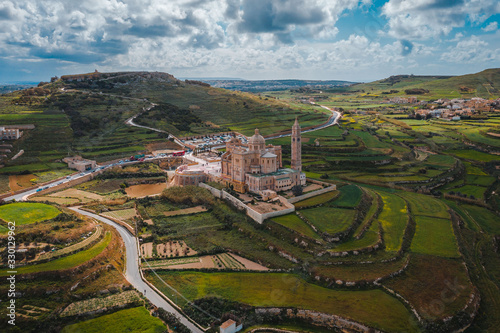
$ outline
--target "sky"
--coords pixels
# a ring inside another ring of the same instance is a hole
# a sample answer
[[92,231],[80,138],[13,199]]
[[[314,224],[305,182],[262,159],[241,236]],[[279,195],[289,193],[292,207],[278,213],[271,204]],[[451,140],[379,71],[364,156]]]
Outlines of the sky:
[[143,70],[167,72],[177,77],[225,77],[249,79],[297,79],[342,80],[364,82],[399,74],[432,75],[460,75],[500,67],[500,1],[496,0],[181,0],[28,0],[5,1],[0,0],[0,82],[29,81],[48,81],[51,76],[98,71],[102,72]]

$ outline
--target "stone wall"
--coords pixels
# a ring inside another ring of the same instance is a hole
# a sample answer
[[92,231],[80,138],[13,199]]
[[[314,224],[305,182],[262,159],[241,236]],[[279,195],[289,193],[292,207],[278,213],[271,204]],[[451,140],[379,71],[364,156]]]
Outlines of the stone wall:
[[208,185],[203,183],[199,183],[198,186],[208,189],[213,195],[219,198],[223,199],[228,200],[231,204],[240,209],[245,210],[246,214],[255,221],[260,224],[265,220],[272,217],[284,215],[295,211],[295,207],[294,207],[285,200],[281,200],[283,204],[287,207],[286,209],[267,213],[260,213],[256,211],[235,197],[225,191],[214,188]]
[[254,311],[259,314],[273,315],[277,316],[282,314],[288,318],[298,318],[317,326],[324,327],[328,329],[332,329],[336,328],[350,332],[379,332],[379,331],[356,322],[335,315],[318,312],[310,310],[306,310],[285,308],[258,308]]

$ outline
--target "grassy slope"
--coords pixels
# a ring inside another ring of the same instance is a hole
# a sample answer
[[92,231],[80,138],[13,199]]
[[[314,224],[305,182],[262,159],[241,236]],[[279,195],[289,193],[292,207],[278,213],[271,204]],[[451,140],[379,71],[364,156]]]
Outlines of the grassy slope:
[[76,332],[93,333],[114,331],[115,332],[129,332],[152,333],[160,333],[166,331],[166,327],[161,320],[150,315],[149,311],[143,307],[134,308],[122,310],[96,318],[66,326],[62,331],[63,333]]
[[[419,95],[424,98],[445,97],[460,97],[469,98],[473,97],[496,98],[500,95],[500,69],[488,69],[481,72],[467,75],[452,77],[424,76],[418,76],[403,78],[401,77],[394,80],[390,78],[363,84],[359,84],[351,86],[346,90],[353,91],[365,91],[365,93],[379,94],[383,91],[396,90],[400,91],[394,95],[404,95],[404,89],[421,88],[429,90],[429,94]],[[461,86],[472,89],[470,94],[459,91]],[[393,95],[384,95],[388,97]]]
[[[34,265],[24,266],[17,269],[17,274],[25,274],[39,272],[44,271],[48,271],[61,270],[70,268],[75,267],[88,261],[99,254],[107,247],[110,242],[112,237],[109,231],[101,241],[90,248],[86,250],[58,259],[45,263]],[[8,269],[2,269],[0,272],[0,276],[6,276]]]
[[[412,317],[408,311],[398,300],[379,290],[361,291],[342,291],[323,288],[309,283],[293,275],[274,273],[263,274],[255,273],[235,273],[161,272],[160,276],[189,299],[193,300],[201,297],[215,295],[225,298],[257,306],[287,306],[310,309],[328,313],[332,313],[358,320],[386,331],[391,332],[414,329]],[[152,276],[147,276],[162,290],[171,290]]]
[[[166,102],[177,106],[183,109],[188,109],[205,122],[209,122],[223,127],[222,131],[228,128],[241,132],[246,135],[251,135],[257,126],[263,135],[273,133],[282,130],[289,130],[296,116],[303,127],[324,122],[328,117],[329,113],[322,109],[303,104],[296,104],[265,97],[260,97],[252,94],[202,86],[181,84],[174,87],[171,83],[152,82],[140,83],[136,86],[134,91],[124,90],[127,94],[141,98],[146,97],[157,103]],[[215,126],[191,126],[194,133],[205,133],[221,131]],[[178,135],[191,134],[185,133],[163,124],[165,130],[169,130]]]

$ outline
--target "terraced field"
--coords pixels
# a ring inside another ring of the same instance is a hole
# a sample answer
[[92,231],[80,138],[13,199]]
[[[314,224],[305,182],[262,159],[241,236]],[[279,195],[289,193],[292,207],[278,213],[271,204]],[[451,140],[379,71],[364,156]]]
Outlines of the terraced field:
[[339,191],[331,191],[329,192],[315,196],[311,198],[300,201],[294,204],[294,206],[298,209],[305,207],[317,205],[326,203],[334,199],[339,196]]
[[385,192],[378,192],[382,199],[384,204],[383,209],[378,218],[378,220],[381,224],[384,231],[384,238],[387,251],[393,252],[397,252],[401,247],[403,235],[408,222],[407,210],[406,203],[399,196]]
[[432,255],[452,258],[456,258],[460,257],[457,242],[449,219],[432,218],[427,216],[415,216],[416,230],[411,246],[411,251],[416,253]]
[[[395,332],[406,330],[413,332],[417,331],[410,313],[397,299],[379,290],[355,291],[332,290],[308,283],[298,277],[291,274],[269,273],[203,273],[186,271],[188,272],[159,272],[160,277],[179,291],[190,300],[196,299],[208,296],[216,296],[257,306],[272,307],[288,306],[316,310],[321,312],[332,313],[363,322],[388,332]],[[167,291],[167,287],[157,280],[156,276],[147,273],[146,278],[162,290]]]
[[[107,232],[104,238],[99,242],[93,246],[86,250],[58,259],[45,263],[38,264],[20,267],[17,270],[17,274],[26,274],[39,272],[48,271],[62,270],[78,266],[88,261],[99,254],[108,246],[110,242],[112,237],[111,232]],[[4,276],[8,275],[8,269],[0,269],[0,276]]]
[[299,218],[296,214],[292,213],[293,214],[289,214],[273,218],[272,221],[284,226],[306,236],[315,239],[322,239],[309,225]]
[[356,212],[354,211],[356,210],[339,208],[325,207],[324,206],[315,208],[302,210],[299,212],[311,222],[319,231],[328,233],[328,234],[332,235],[336,233],[344,231],[353,223]]
[[111,217],[115,219],[122,220],[126,220],[134,218],[137,214],[135,208],[131,208],[129,209],[117,210],[105,212],[101,214],[107,217]]
[[151,333],[163,333],[167,328],[163,322],[159,318],[153,317],[145,307],[137,307],[135,308],[121,310],[111,314],[107,314],[97,318],[88,320],[67,326],[62,330],[63,333],[80,332],[93,333],[97,333],[105,331],[126,332]]

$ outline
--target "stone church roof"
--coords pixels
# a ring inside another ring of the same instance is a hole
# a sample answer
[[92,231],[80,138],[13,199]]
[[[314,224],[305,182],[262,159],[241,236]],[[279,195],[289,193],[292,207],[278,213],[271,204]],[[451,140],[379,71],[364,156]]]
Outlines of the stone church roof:
[[258,129],[256,127],[255,132],[255,134],[249,139],[248,144],[256,145],[259,144],[265,144],[265,140],[264,138],[260,133]]

